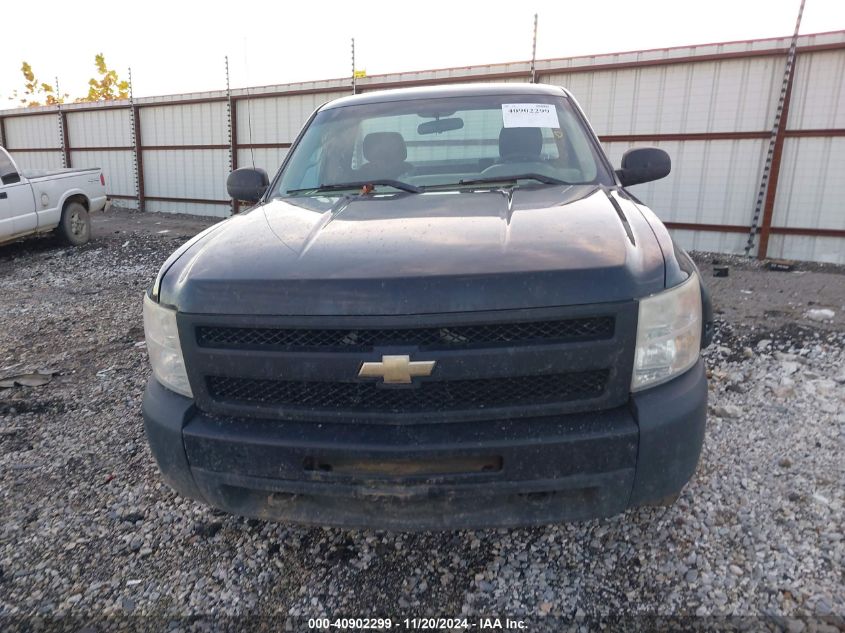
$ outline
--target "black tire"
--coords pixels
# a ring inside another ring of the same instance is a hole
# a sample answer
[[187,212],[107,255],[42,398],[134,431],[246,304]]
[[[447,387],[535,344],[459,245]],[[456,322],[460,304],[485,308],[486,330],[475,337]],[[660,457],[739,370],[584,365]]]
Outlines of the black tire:
[[64,208],[58,228],[58,233],[62,240],[69,245],[78,246],[85,244],[90,240],[91,232],[91,225],[89,215],[83,205],[78,202],[70,202]]

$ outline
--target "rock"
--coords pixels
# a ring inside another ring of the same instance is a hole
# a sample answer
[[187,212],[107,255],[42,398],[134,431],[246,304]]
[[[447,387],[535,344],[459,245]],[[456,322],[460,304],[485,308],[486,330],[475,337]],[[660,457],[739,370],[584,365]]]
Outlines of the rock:
[[756,346],[757,351],[765,351],[771,346],[772,342],[770,339],[761,339]]
[[789,619],[787,623],[787,629],[788,633],[803,633],[806,627],[805,623],[801,620],[797,619]]
[[825,597],[821,596],[815,599],[814,610],[815,615],[821,617],[825,617],[831,615],[833,611],[833,609],[829,601]]
[[820,322],[829,321],[833,319],[835,315],[834,311],[830,309],[811,309],[806,312],[805,316],[809,319],[816,322]]
[[824,379],[818,379],[813,381],[813,385],[815,389],[815,393],[826,396],[834,393],[841,389],[834,380]]
[[718,405],[711,408],[713,413],[713,414],[720,418],[733,419],[739,418],[742,414],[742,409],[734,405]]

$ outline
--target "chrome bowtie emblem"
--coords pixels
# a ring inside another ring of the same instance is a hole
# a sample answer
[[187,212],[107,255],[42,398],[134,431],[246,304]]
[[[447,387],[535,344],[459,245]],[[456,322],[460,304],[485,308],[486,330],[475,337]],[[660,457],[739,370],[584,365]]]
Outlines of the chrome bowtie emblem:
[[436,361],[411,361],[409,355],[385,355],[380,362],[363,362],[357,376],[364,378],[382,378],[385,384],[410,384],[413,377],[430,376],[436,364]]

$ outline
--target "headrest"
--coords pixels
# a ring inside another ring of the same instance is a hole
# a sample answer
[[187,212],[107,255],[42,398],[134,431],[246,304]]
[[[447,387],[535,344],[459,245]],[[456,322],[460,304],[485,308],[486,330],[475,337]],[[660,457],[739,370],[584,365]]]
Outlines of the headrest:
[[363,156],[368,162],[391,163],[397,162],[400,163],[405,161],[407,157],[407,150],[405,142],[401,134],[396,132],[374,132],[366,135],[363,141]]
[[541,153],[543,143],[542,134],[540,128],[534,127],[520,127],[518,128],[502,128],[499,137],[499,153],[502,158],[517,157],[530,158],[539,157]]

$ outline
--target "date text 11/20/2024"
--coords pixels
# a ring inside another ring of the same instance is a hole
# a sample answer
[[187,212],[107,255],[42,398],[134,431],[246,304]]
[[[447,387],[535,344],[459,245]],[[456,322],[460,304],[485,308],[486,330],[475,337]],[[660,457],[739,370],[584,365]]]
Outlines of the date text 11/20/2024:
[[457,630],[527,630],[527,623],[519,619],[487,617],[474,619],[464,618],[423,618],[404,618],[400,619],[382,618],[312,618],[308,620],[308,629],[322,631],[337,630],[424,630],[437,631],[446,630],[450,631]]

